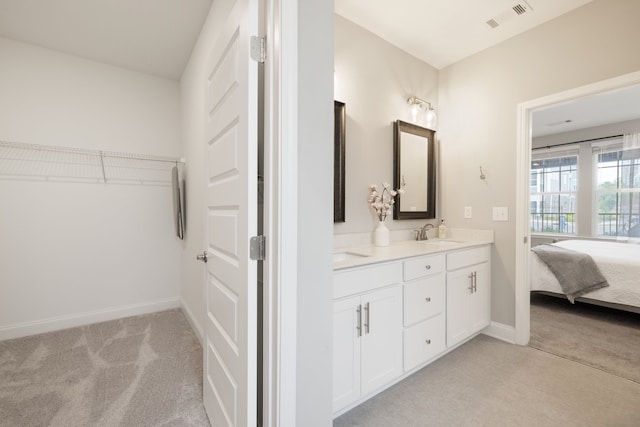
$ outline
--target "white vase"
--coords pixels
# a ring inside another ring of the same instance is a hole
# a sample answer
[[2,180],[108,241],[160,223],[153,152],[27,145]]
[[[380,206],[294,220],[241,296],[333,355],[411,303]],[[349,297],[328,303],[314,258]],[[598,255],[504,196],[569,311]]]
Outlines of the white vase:
[[388,246],[390,241],[389,230],[386,226],[384,221],[380,221],[374,232],[374,242],[375,246]]

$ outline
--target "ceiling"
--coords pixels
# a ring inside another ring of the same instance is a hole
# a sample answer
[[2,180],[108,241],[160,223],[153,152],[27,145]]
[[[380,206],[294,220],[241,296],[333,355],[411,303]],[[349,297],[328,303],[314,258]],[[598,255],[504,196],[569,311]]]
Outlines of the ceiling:
[[[435,67],[441,69],[471,55],[494,45],[588,3],[593,0],[393,0],[335,0],[335,9],[336,13],[370,31],[394,45]],[[486,22],[491,20],[499,25],[492,29]]]
[[626,88],[598,94],[560,104],[533,112],[533,121],[532,136],[536,137],[577,130],[592,127],[631,120],[640,119],[640,84]]
[[68,53],[98,61],[176,80],[180,78],[210,8],[212,0],[0,0],[0,36]]

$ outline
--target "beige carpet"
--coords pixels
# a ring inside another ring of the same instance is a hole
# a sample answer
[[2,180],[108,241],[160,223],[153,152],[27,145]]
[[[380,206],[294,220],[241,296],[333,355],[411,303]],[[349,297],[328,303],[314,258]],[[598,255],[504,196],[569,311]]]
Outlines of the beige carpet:
[[335,420],[334,427],[358,426],[381,427],[473,426],[574,427],[638,427],[640,418],[640,384],[529,347],[512,345],[481,335]]
[[34,336],[0,342],[0,426],[15,427],[30,426],[209,426],[202,404],[202,350],[182,312],[176,309]]
[[583,303],[572,304],[565,299],[533,293],[531,297],[531,335],[529,345],[534,348],[600,369],[606,372],[640,383],[640,314],[627,312]]

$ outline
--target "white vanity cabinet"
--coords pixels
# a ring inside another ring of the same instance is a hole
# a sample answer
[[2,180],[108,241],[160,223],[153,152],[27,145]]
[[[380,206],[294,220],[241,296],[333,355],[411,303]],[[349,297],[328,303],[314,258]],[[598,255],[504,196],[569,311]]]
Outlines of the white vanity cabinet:
[[429,256],[410,259],[403,262],[403,271],[405,283],[403,285],[404,315],[404,344],[403,364],[405,372],[410,370],[426,362],[446,350],[445,340],[446,332],[445,316],[446,302],[446,285],[445,254],[438,254]]
[[333,312],[333,410],[337,411],[364,396],[382,387],[402,374],[402,309],[401,262],[342,271],[334,274],[334,295]]
[[447,253],[447,305],[446,309],[447,325],[447,347],[452,347],[489,325],[490,321],[491,278],[490,273],[490,246],[484,246],[465,250]]
[[[426,253],[420,250],[422,243],[410,242],[398,248],[405,256],[390,260],[372,262],[365,265],[339,268],[333,274],[333,411],[336,416],[441,356],[488,325],[490,320],[490,245],[466,245],[446,251]],[[407,247],[415,247],[415,252],[408,251]]]

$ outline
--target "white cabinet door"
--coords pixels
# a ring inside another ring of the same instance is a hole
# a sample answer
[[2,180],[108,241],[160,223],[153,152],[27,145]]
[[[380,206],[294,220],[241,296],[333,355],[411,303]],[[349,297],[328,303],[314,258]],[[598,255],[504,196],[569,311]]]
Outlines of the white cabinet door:
[[379,388],[402,374],[402,291],[400,286],[394,286],[362,295],[362,322],[363,328],[361,340],[361,394],[366,394]]
[[346,406],[360,397],[360,360],[361,352],[359,332],[357,328],[359,324],[358,317],[358,308],[361,309],[360,296],[349,298],[333,302],[333,408],[334,412]]
[[473,269],[476,273],[474,299],[474,311],[473,322],[470,327],[473,334],[489,325],[490,321],[491,294],[490,289],[491,285],[491,281],[488,263],[484,263],[479,265],[474,266]]
[[455,345],[477,332],[489,324],[490,308],[490,280],[488,263],[483,263],[447,273],[447,346],[450,347]]

